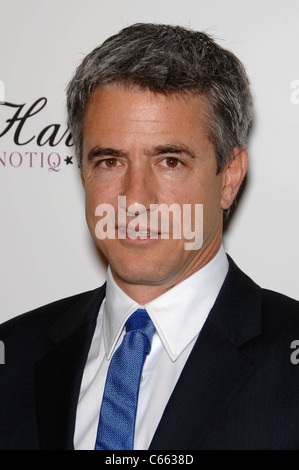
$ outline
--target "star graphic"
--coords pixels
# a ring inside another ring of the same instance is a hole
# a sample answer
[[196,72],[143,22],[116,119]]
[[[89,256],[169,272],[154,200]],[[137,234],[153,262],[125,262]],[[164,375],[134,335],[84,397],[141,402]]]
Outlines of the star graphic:
[[72,157],[67,156],[65,159],[66,165],[71,164],[73,164],[72,158],[74,157],[70,156]]

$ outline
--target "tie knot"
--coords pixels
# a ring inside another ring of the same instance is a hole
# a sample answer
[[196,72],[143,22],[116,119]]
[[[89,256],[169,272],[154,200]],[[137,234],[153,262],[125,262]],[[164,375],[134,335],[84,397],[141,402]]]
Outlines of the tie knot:
[[155,327],[150,318],[146,310],[144,309],[139,308],[130,316],[126,323],[126,332],[134,331],[138,331],[141,332],[147,336],[150,342],[150,344],[155,331]]

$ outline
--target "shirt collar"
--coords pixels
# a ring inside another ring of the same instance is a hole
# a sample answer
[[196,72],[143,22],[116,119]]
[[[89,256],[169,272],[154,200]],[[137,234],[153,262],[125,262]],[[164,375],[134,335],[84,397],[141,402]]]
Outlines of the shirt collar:
[[141,306],[126,294],[117,284],[114,280],[111,271],[110,266],[108,266],[107,272],[106,295],[103,316],[103,333],[105,349],[107,358],[110,358],[120,335],[124,327],[125,322],[134,311]]
[[109,266],[107,273],[107,285],[103,321],[103,332],[106,355],[110,358],[127,319],[138,308],[145,308],[154,324],[157,332],[171,360],[175,361],[183,351],[195,338],[199,333],[215,301],[228,271],[228,261],[222,245],[217,254],[208,264],[168,291],[144,306],[140,305],[123,292],[114,280]]

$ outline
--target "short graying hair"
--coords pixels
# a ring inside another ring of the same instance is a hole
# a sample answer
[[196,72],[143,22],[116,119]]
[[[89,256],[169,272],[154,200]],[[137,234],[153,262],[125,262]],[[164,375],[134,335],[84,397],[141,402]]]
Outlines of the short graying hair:
[[253,120],[253,104],[247,75],[244,66],[233,53],[219,46],[209,35],[179,26],[145,23],[140,23],[125,28],[105,41],[84,58],[67,88],[68,125],[72,134],[79,164],[82,165],[82,150],[83,146],[82,123],[85,107],[92,93],[96,88],[116,84],[167,94],[199,94],[204,98],[207,105],[207,125],[209,136],[214,146],[218,164],[218,172],[231,158],[233,148],[246,148]]

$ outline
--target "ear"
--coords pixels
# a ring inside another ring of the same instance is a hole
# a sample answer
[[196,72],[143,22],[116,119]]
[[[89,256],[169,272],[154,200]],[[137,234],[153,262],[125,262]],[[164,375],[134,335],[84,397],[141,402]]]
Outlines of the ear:
[[223,176],[223,181],[221,202],[221,206],[223,210],[228,209],[233,202],[236,196],[244,178],[247,171],[248,163],[248,154],[246,150],[242,149],[234,148],[232,154],[232,158],[225,166],[222,170]]

